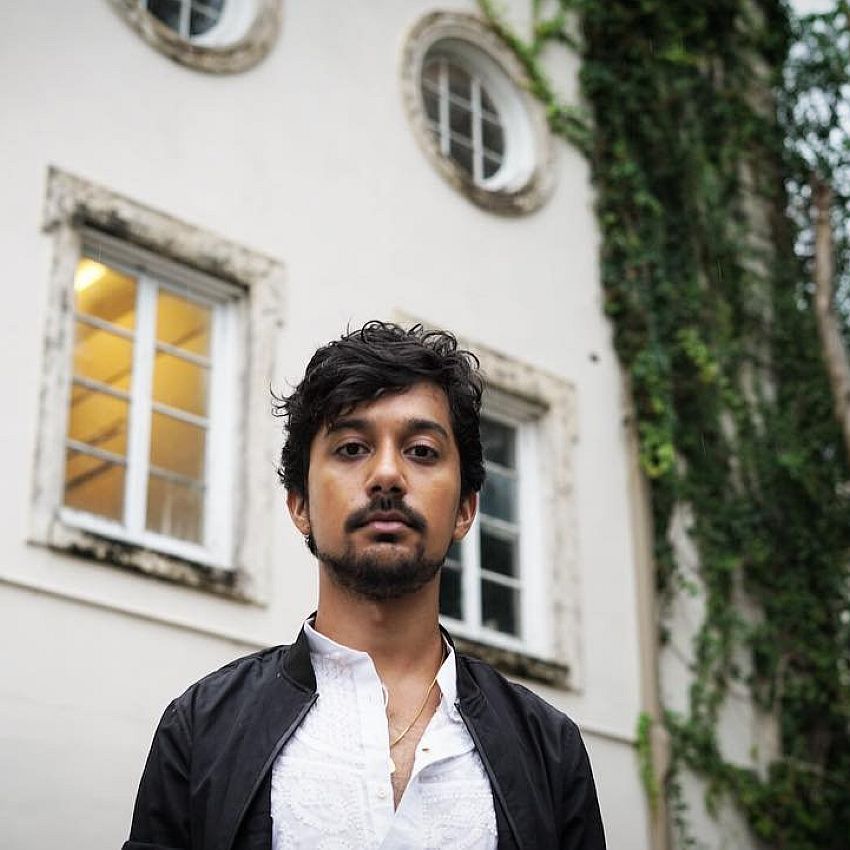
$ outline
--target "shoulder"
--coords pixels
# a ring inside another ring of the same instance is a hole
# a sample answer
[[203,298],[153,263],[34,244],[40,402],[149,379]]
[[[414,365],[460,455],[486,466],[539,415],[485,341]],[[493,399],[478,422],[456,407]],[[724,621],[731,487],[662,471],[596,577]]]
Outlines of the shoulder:
[[579,748],[583,746],[577,724],[566,714],[523,685],[509,680],[490,665],[485,662],[460,654],[459,663],[461,669],[466,671],[492,708],[503,722],[517,726],[537,737],[551,738],[555,736],[561,739],[563,745]]
[[261,650],[236,659],[208,674],[188,687],[171,705],[172,710],[189,717],[197,718],[214,712],[218,714],[227,709],[237,711],[240,705],[254,696],[265,686],[283,673],[285,660],[291,648],[288,644]]

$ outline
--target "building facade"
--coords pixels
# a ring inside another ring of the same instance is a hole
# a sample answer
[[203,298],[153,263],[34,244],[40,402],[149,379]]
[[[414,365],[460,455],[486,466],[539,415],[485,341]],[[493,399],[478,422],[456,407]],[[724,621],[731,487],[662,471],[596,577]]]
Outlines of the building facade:
[[[570,714],[582,728],[594,767],[610,847],[626,850],[660,846],[640,781],[634,736],[637,716],[656,692],[648,562],[622,381],[602,307],[592,189],[582,155],[551,136],[513,57],[479,19],[474,1],[336,4],[323,0],[216,2],[117,0],[74,5],[53,1],[7,8],[0,53],[6,90],[1,233],[7,260],[6,310],[2,313],[7,414],[0,443],[7,480],[0,517],[0,592],[2,644],[0,815],[6,847],[25,850],[54,846],[112,848],[126,837],[135,791],[153,729],[164,706],[194,680],[244,653],[292,640],[315,601],[316,567],[288,518],[276,471],[281,425],[271,414],[270,387],[285,393],[318,345],[373,317],[448,328],[479,355],[489,384],[483,421],[489,482],[475,529],[445,566],[441,603],[446,624],[462,643]],[[566,98],[577,99],[577,63],[568,53],[548,59]],[[529,26],[527,3],[512,2],[507,10],[518,29]]]

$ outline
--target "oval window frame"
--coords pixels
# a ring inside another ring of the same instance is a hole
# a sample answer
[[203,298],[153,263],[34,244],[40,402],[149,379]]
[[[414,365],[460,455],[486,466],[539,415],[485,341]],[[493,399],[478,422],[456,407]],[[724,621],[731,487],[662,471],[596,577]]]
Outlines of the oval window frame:
[[[237,14],[224,14],[223,19],[209,31],[193,39],[186,39],[141,6],[138,0],[109,0],[124,21],[149,44],[164,55],[185,66],[208,73],[219,74],[236,73],[250,69],[267,55],[276,41],[281,21],[281,0],[251,0],[253,8],[242,7]],[[221,27],[236,33],[231,40],[221,42]],[[245,4],[245,0],[229,0],[233,2]]]
[[[482,209],[506,215],[528,214],[542,206],[551,194],[554,183],[551,136],[543,107],[529,92],[528,78],[514,54],[480,18],[462,13],[432,12],[415,23],[405,40],[401,61],[402,94],[406,113],[419,145],[438,172],[447,182]],[[473,68],[481,77],[500,114],[505,130],[506,160],[513,159],[510,169],[503,174],[505,165],[491,178],[479,184],[449,156],[443,154],[428,122],[423,96],[421,79],[424,63],[435,51],[456,57],[459,64]]]

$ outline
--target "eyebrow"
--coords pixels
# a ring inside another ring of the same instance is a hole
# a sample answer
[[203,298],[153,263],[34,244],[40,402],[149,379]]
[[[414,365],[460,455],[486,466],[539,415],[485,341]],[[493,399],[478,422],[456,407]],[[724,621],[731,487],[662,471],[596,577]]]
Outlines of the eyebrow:
[[[436,421],[424,418],[408,418],[405,423],[405,430],[407,434],[426,432],[433,432],[450,441],[450,433]],[[370,429],[371,423],[367,419],[356,417],[342,417],[329,424],[326,428],[326,434],[330,435],[343,430],[366,431]]]

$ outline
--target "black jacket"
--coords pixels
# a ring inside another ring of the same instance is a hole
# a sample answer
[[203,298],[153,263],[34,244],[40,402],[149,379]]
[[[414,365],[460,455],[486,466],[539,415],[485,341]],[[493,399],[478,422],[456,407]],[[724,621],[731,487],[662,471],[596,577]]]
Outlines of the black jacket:
[[[156,731],[137,797],[130,836],[123,850],[271,850],[270,779],[273,761],[317,699],[316,682],[303,629],[294,644],[265,650],[235,661],[198,682],[168,706]],[[487,664],[456,653],[458,706],[492,785],[500,850],[604,850],[605,842],[591,769],[578,729],[572,721],[524,687],[507,681]]]

